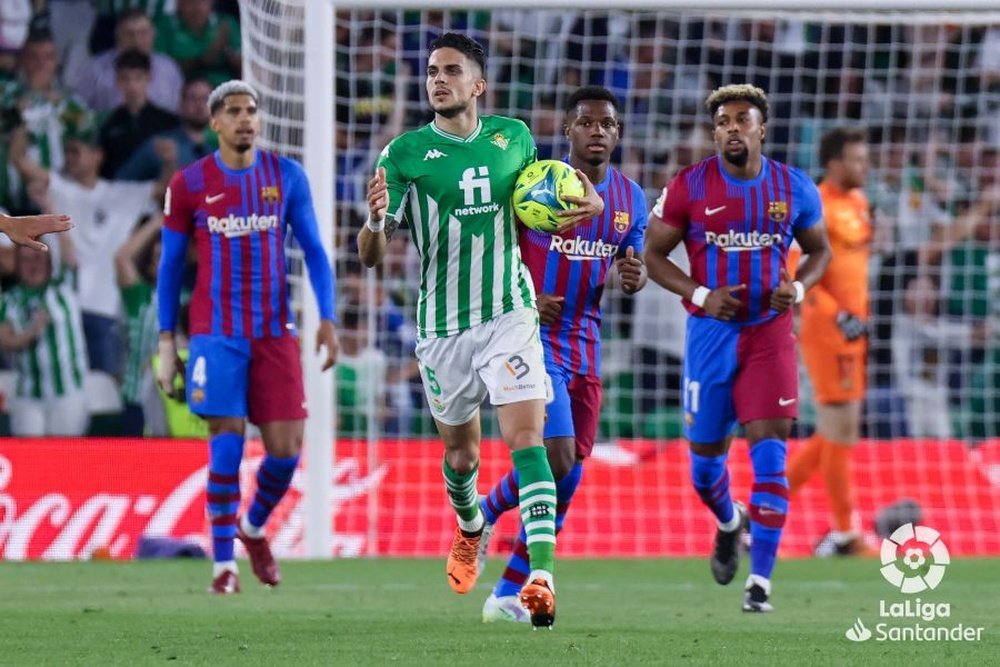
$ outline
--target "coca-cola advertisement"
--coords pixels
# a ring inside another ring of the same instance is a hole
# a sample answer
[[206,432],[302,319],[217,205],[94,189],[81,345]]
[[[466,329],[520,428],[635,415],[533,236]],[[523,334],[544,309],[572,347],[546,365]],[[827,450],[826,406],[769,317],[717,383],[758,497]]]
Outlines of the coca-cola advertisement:
[[[204,441],[174,440],[54,439],[0,439],[0,558],[10,559],[134,558],[142,538],[167,538],[209,549],[205,503],[208,449]],[[683,442],[634,440],[599,445],[586,465],[583,480],[558,541],[561,556],[608,557],[694,556],[708,553],[714,532],[712,519],[690,486],[687,447]],[[441,475],[441,444],[432,440],[343,441],[333,444],[333,465],[329,472],[331,515],[331,556],[441,556],[446,552],[455,526]],[[923,522],[941,531],[954,555],[1000,555],[1000,442],[992,441],[973,448],[959,441],[859,442],[854,456],[854,483],[859,525],[873,541],[875,519],[892,504],[907,501],[919,508]],[[783,556],[809,555],[829,525],[821,479],[813,481],[793,500],[782,543]],[[301,468],[285,498],[275,509],[267,528],[275,552],[284,557],[304,556],[305,522],[301,503],[306,478]],[[482,494],[511,467],[509,455],[502,442],[483,442],[479,489]],[[746,499],[752,475],[744,442],[736,441],[729,459],[734,497]],[[244,508],[253,497],[255,473],[264,452],[258,442],[247,442],[241,477]],[[509,512],[502,520],[493,543],[502,551],[516,532],[516,512]]]

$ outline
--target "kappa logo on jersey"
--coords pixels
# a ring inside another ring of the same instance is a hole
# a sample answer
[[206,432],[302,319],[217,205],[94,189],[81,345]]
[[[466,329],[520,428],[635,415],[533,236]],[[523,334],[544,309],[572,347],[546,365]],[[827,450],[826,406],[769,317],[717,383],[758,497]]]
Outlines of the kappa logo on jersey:
[[784,201],[773,201],[768,203],[768,215],[771,220],[778,223],[784,222],[788,216],[788,204]]
[[276,204],[280,199],[280,194],[277,186],[265,186],[261,188],[261,197],[265,203]]
[[207,220],[208,229],[210,233],[222,234],[229,238],[244,236],[256,232],[261,232],[278,228],[279,220],[277,215],[259,215],[253,214],[248,217],[230,215],[222,217],[209,216]]
[[584,239],[578,236],[573,238],[565,238],[554,234],[550,240],[549,250],[561,253],[571,260],[576,261],[591,261],[614,256],[617,254],[619,246],[615,244],[609,244],[600,239],[594,240]]
[[616,210],[614,216],[613,223],[616,230],[620,233],[625,233],[630,225],[630,216],[629,212]]
[[738,232],[733,229],[723,233],[705,232],[705,244],[716,246],[726,252],[741,252],[758,250],[780,244],[783,237],[779,234],[769,234],[754,230],[750,232]]
[[423,159],[424,161],[447,157],[447,154],[437,149],[428,150]]

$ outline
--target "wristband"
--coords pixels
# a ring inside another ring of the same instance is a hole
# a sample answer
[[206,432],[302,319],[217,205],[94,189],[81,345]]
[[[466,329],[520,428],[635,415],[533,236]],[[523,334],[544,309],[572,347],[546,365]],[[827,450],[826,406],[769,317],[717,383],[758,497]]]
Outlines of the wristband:
[[805,293],[805,288],[801,281],[795,280],[792,284],[795,290],[795,296],[794,303],[797,304],[801,303],[804,299]]
[[691,303],[700,308],[703,308],[707,298],[711,292],[709,288],[699,285],[693,292],[690,299]]
[[382,232],[385,228],[385,220],[384,218],[376,222],[369,216],[366,222],[367,228],[374,233]]

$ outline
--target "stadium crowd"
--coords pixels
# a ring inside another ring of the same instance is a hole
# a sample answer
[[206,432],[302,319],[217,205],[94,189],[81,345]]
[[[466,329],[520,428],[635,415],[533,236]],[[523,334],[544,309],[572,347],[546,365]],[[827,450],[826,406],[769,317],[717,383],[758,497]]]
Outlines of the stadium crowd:
[[[610,12],[496,10],[492,12],[339,12],[336,25],[336,109],[338,296],[342,353],[338,369],[339,432],[346,435],[429,435],[434,431],[424,409],[414,352],[418,262],[411,244],[396,239],[376,280],[353,259],[352,239],[365,217],[365,183],[387,139],[427,121],[422,69],[428,43],[447,29],[466,31],[488,45],[491,73],[486,108],[523,118],[532,129],[542,158],[563,156],[562,111],[567,94],[583,83],[607,86],[623,101],[624,132],[616,158],[623,171],[645,187],[649,204],[674,172],[714,151],[701,102],[718,85],[746,81],[767,90],[774,110],[767,137],[767,153],[818,174],[817,139],[834,124],[865,129],[874,162],[866,187],[874,221],[869,383],[862,426],[869,437],[989,437],[1000,433],[1000,336],[995,325],[1000,269],[1000,133],[990,119],[1000,106],[1000,25],[809,24],[794,21]],[[7,0],[0,4],[0,207],[13,214],[55,210],[72,215],[77,225],[64,243],[54,243],[47,279],[56,291],[74,290],[68,317],[43,322],[28,298],[1,310],[16,331],[42,336],[49,328],[73,344],[56,345],[42,372],[17,361],[23,347],[6,349],[5,396],[43,403],[72,394],[90,416],[90,433],[197,435],[201,424],[156,394],[148,362],[156,336],[152,300],[161,192],[173,172],[215,149],[205,101],[216,83],[240,75],[240,23],[236,0]],[[677,299],[658,289],[628,300],[609,290],[604,318],[606,403],[600,431],[603,437],[674,437],[680,434],[680,369],[684,314]],[[5,304],[31,279],[13,247],[0,251]],[[799,431],[812,427],[807,414]]]

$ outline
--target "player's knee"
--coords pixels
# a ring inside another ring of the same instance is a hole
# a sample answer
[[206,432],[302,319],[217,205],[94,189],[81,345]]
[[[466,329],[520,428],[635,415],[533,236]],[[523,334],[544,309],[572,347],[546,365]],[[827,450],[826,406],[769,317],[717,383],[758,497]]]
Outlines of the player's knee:
[[554,438],[546,441],[547,456],[554,478],[558,480],[566,476],[572,469],[576,463],[575,444],[573,438]]
[[724,455],[727,453],[729,445],[728,439],[712,443],[689,443],[689,448],[692,453],[699,456],[712,458]]
[[455,448],[446,450],[445,459],[447,464],[452,470],[461,475],[465,475],[470,473],[475,469],[479,462],[479,447],[471,447]]
[[245,430],[245,423],[242,418],[234,417],[212,417],[207,419],[210,433],[212,437],[227,433],[236,434],[242,436]]

